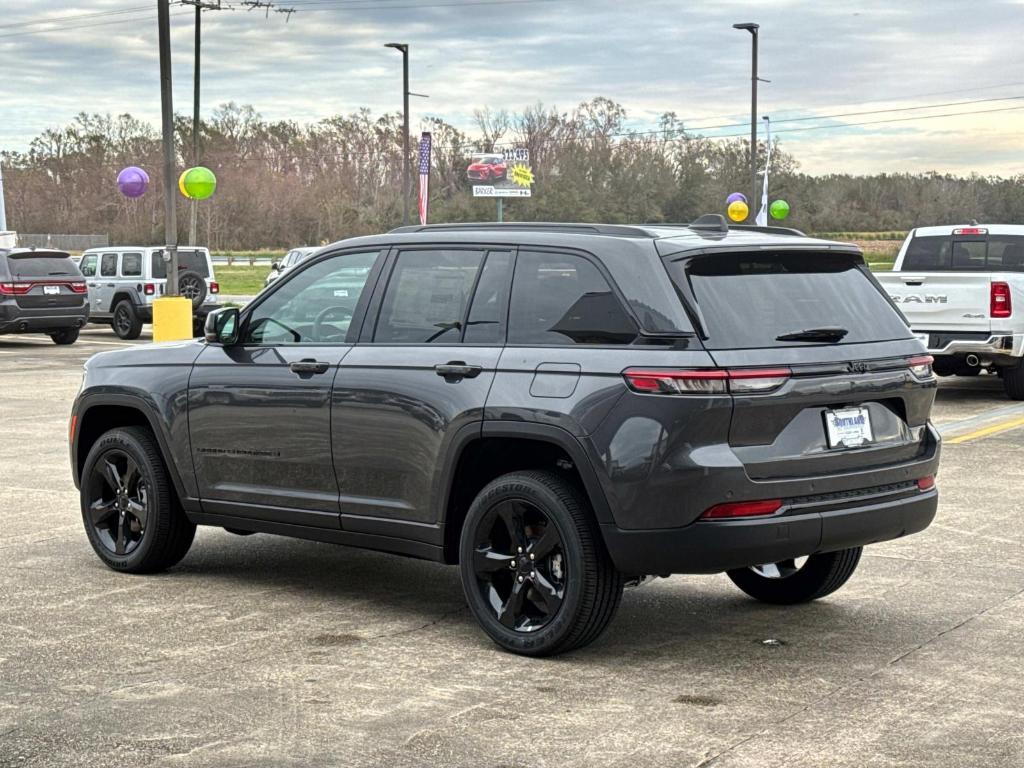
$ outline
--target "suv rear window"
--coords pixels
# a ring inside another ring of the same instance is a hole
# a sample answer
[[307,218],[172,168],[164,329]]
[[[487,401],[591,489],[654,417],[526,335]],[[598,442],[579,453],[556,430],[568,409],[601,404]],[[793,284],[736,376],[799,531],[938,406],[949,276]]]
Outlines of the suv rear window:
[[[192,250],[178,250],[179,271],[190,271],[195,272],[204,278],[211,277],[205,252]],[[152,267],[151,278],[156,279],[166,279],[166,264],[163,259],[163,252],[159,251],[152,254]]]
[[12,277],[16,279],[58,276],[76,276],[80,274],[78,268],[70,258],[65,253],[43,254],[32,253],[34,254],[8,254],[8,264]]
[[847,330],[840,343],[846,344],[909,338],[910,332],[903,320],[853,257],[836,253],[767,252],[752,254],[717,254],[693,259],[686,267],[681,260],[670,265],[670,272],[677,283],[688,278],[706,325],[708,349],[728,349],[803,346],[816,342],[794,340],[782,341],[776,337],[806,330],[839,327]]
[[962,236],[937,235],[933,236],[918,236],[911,239],[902,267],[903,271],[1024,271],[1024,236],[1000,235]]

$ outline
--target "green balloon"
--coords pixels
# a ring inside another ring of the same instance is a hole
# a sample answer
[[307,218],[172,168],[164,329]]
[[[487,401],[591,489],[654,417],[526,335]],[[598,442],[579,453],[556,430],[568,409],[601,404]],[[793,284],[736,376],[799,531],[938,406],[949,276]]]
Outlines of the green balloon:
[[790,207],[787,201],[779,199],[772,202],[769,209],[771,215],[774,219],[781,220],[785,219],[790,214]]
[[217,183],[216,178],[212,171],[205,167],[199,166],[185,170],[179,179],[179,188],[185,196],[191,199],[204,200],[212,196],[216,188]]

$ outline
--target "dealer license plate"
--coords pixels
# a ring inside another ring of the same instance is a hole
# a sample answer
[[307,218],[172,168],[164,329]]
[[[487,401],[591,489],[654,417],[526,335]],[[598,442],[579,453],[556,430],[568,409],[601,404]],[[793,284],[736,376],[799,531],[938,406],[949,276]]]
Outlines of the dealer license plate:
[[61,292],[60,286],[56,285],[44,285],[43,290],[44,294],[51,295],[59,295]]
[[825,418],[829,448],[847,448],[861,446],[873,441],[873,436],[868,409],[861,407],[825,411]]

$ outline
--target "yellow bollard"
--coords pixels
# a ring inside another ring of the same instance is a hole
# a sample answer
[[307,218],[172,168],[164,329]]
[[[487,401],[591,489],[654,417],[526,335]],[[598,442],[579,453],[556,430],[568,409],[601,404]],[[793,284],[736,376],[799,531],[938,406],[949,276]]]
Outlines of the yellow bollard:
[[165,296],[153,300],[153,342],[188,340],[193,339],[193,308],[192,301],[186,297],[176,296]]

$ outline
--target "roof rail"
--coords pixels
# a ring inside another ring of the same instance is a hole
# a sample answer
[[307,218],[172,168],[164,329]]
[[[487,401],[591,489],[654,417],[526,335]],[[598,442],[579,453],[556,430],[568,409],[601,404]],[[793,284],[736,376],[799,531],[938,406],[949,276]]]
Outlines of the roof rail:
[[728,228],[737,230],[761,232],[768,234],[789,235],[793,236],[808,237],[803,231],[794,228],[766,225],[768,226],[737,224],[731,224]]
[[437,231],[500,231],[504,230],[517,231],[559,232],[582,234],[589,234],[624,237],[651,238],[656,237],[650,230],[634,226],[607,224],[589,224],[538,222],[468,222],[459,223],[403,226],[392,230],[388,234],[398,234]]

